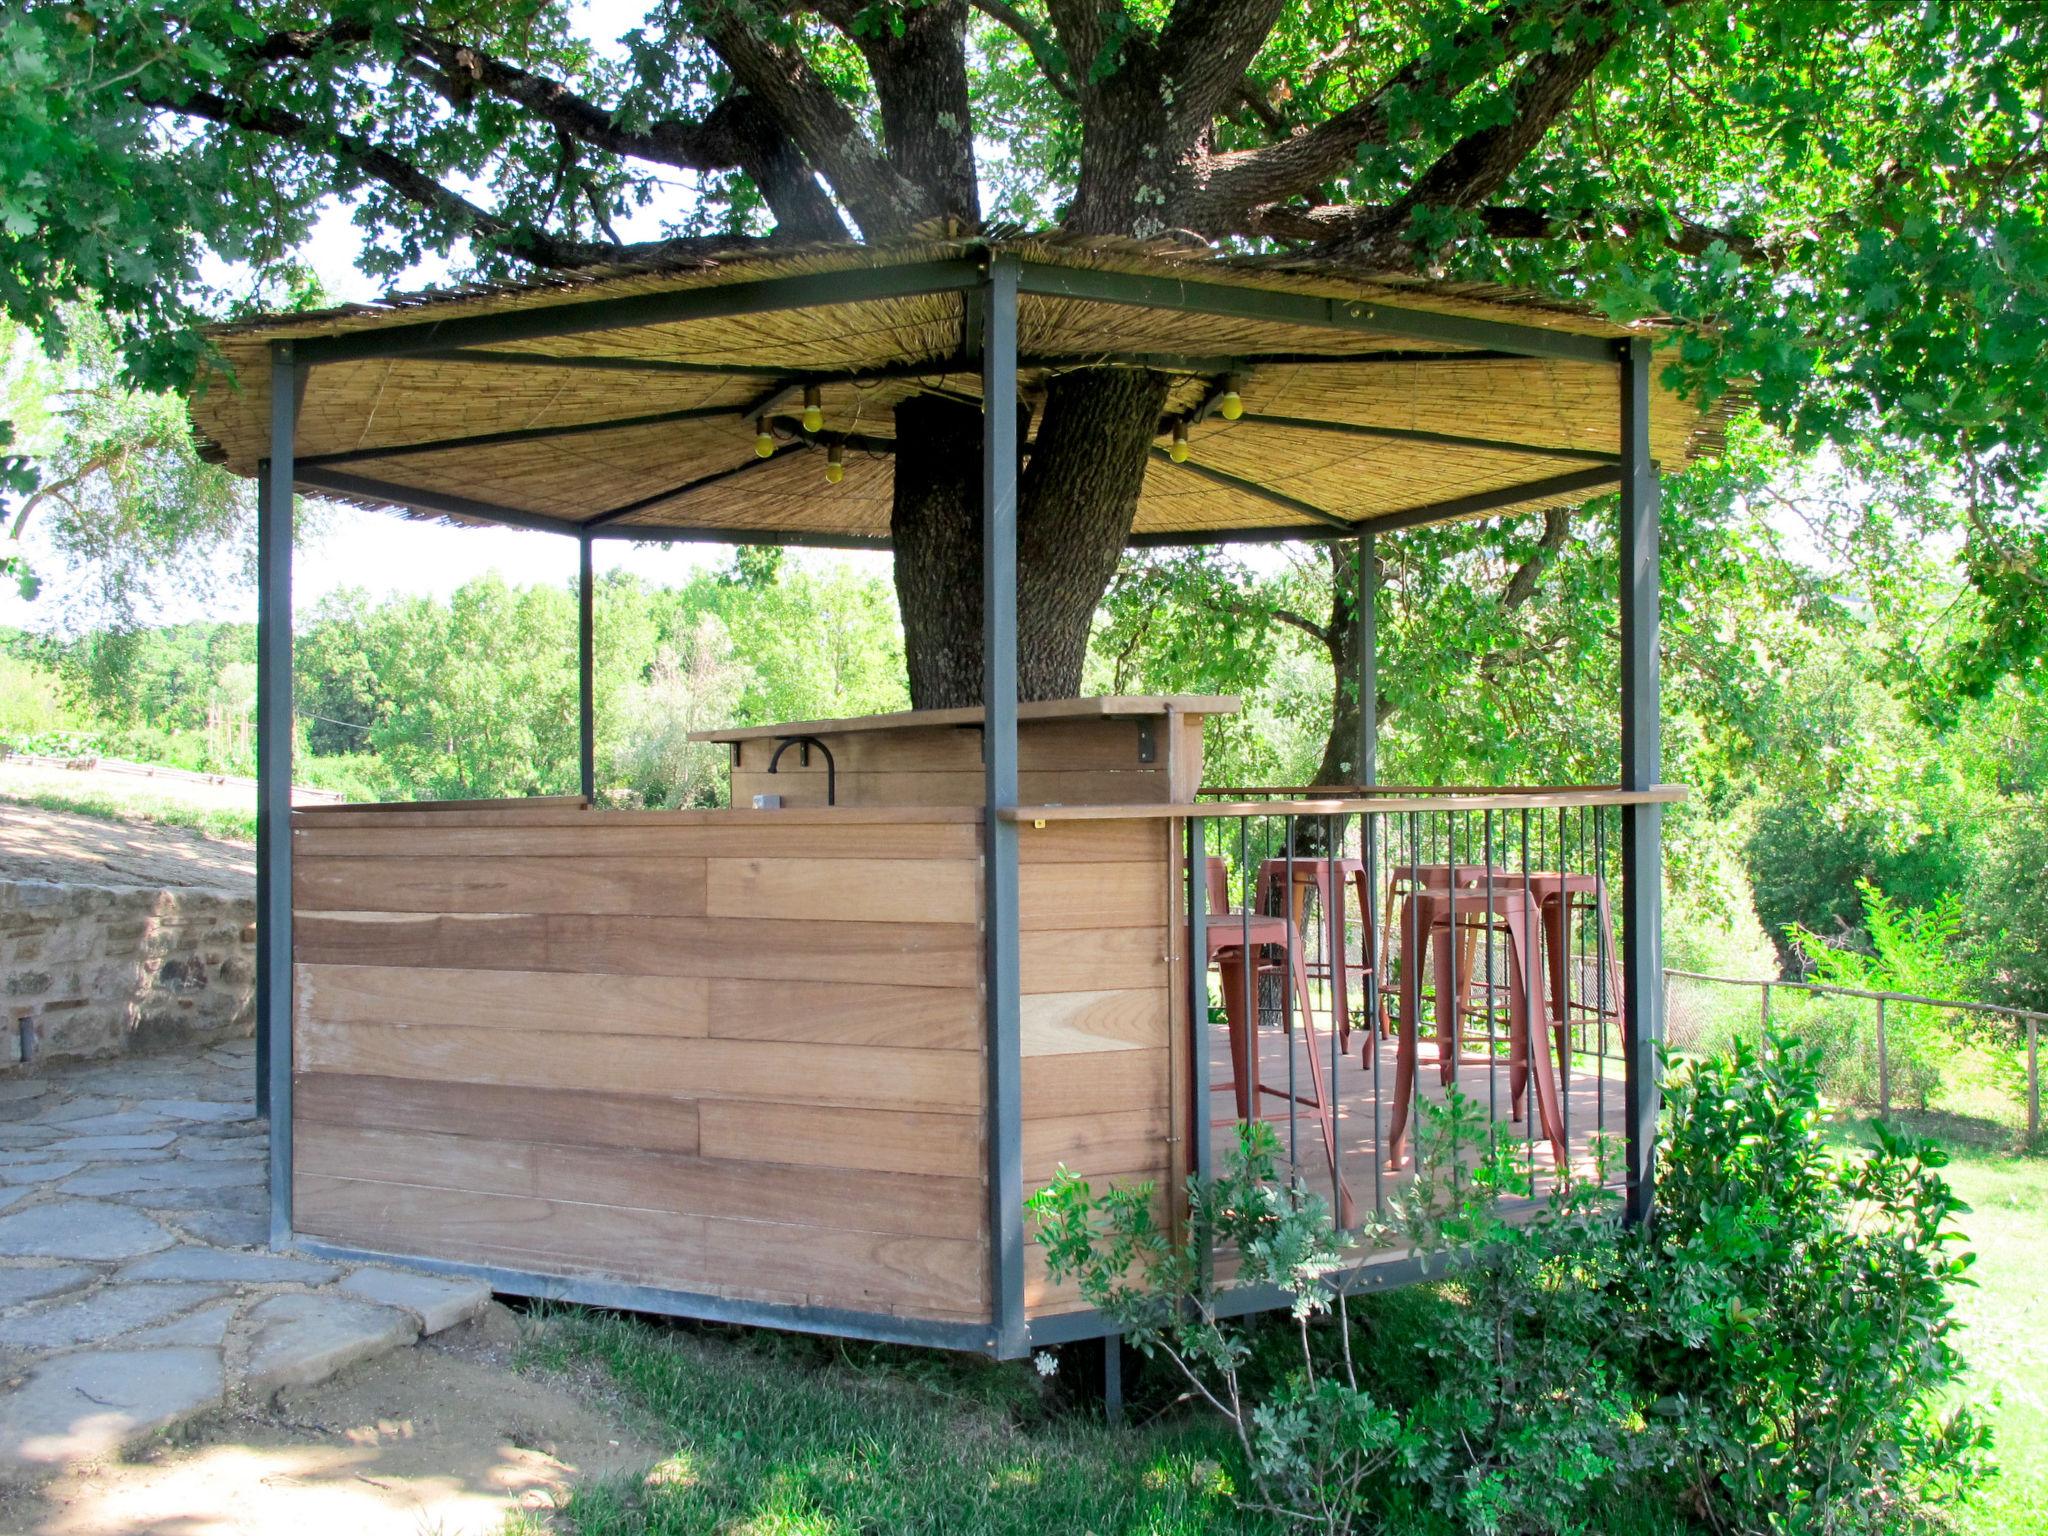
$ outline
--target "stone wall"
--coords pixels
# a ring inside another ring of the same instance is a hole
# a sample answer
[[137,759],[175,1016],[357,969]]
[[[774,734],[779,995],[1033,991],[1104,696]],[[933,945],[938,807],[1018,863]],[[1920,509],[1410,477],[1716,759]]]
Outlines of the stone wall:
[[103,1056],[252,1034],[254,1018],[254,900],[232,892],[197,888],[145,888],[0,879],[0,1071],[21,1061],[23,1019],[34,1033],[30,1047],[33,1060]]

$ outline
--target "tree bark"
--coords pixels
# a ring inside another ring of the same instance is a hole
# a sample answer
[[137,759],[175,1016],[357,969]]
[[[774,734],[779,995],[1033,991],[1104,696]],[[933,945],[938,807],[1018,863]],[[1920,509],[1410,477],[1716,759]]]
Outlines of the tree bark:
[[[1102,368],[1065,373],[1053,379],[1019,484],[1018,571],[1019,698],[1029,700],[1075,697],[1079,694],[1091,623],[1127,540],[1167,388],[1165,377],[1141,370]],[[904,628],[912,705],[923,710],[983,703],[981,411],[937,396],[914,396],[895,407],[897,450],[891,523],[895,581]]]

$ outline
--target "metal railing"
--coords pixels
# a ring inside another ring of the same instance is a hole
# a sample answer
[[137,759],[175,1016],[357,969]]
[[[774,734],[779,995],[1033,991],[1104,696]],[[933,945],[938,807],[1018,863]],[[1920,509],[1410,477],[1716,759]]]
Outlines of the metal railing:
[[1418,1127],[1456,1088],[1515,1140],[1533,1198],[1565,1179],[1640,1166],[1634,1158],[1608,1160],[1600,1142],[1624,1137],[1629,1099],[1655,1067],[1640,1031],[1655,1024],[1622,995],[1621,947],[1628,941],[1620,821],[1629,808],[1677,797],[1671,790],[1632,794],[1609,788],[1356,790],[1348,787],[1203,790],[1229,799],[1184,810],[1188,985],[1196,1172],[1209,1174],[1224,1136],[1249,1114],[1274,1126],[1288,1183],[1323,1196],[1347,1233],[1388,1217],[1415,1172]]
[[1771,1003],[1774,992],[1791,992],[1815,996],[1836,996],[1874,1002],[1873,1042],[1876,1058],[1877,1102],[1881,1115],[1892,1113],[1893,1081],[1892,1035],[1887,1029],[1887,1006],[1927,1008],[1941,1012],[2003,1017],[2015,1023],[2014,1043],[2024,1051],[2026,1140],[2035,1141],[2041,1133],[2041,1102],[2039,1056],[2039,1030],[2048,1013],[1982,1002],[1934,998],[1918,994],[1776,978],[1767,979],[1731,977],[1667,967],[1664,973],[1667,993],[1666,1012],[1670,1013],[1670,983],[1676,980],[1753,989],[1759,993],[1758,1028],[1760,1037],[1771,1029]]

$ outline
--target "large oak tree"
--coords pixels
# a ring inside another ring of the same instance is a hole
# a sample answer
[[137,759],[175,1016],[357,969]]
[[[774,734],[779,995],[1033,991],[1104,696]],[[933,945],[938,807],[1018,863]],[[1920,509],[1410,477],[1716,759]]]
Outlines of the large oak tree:
[[[489,276],[818,239],[874,241],[1007,220],[1086,236],[1199,238],[1227,248],[1295,251],[1367,271],[1404,270],[1523,283],[1629,315],[1657,308],[1687,328],[1666,359],[1703,396],[1747,380],[1747,398],[1794,444],[1883,441],[1953,476],[1987,619],[1967,660],[1979,681],[2048,652],[2040,488],[2048,462],[2047,20],[2035,0],[1133,0],[656,0],[613,48],[582,41],[565,5],[526,0],[16,0],[0,20],[0,303],[47,331],[64,300],[88,299],[123,318],[139,377],[174,384],[194,366],[190,320],[233,303],[197,281],[203,251],[282,273],[323,198],[350,198],[375,271],[451,250]],[[1064,372],[1051,384],[1022,486],[1020,565],[1024,688],[1035,697],[1076,691],[1088,624],[1127,533],[1164,383],[1140,371]],[[935,398],[904,407],[894,527],[914,698],[926,706],[979,696],[976,418]]]

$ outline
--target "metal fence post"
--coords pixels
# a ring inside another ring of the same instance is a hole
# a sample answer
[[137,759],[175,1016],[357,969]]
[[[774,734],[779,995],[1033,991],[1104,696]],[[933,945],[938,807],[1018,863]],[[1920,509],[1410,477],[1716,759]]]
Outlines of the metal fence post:
[[1879,996],[1876,1000],[1876,1040],[1880,1109],[1881,1116],[1889,1118],[1890,1108],[1889,1080],[1885,1020],[1885,997]]
[[1771,984],[1765,981],[1761,988],[1759,1049],[1761,1050],[1768,1041],[1770,1028],[1770,1012]]
[[2031,1016],[2027,1019],[2028,1134],[2030,1143],[2039,1137],[2040,1131],[2040,1093],[2038,1035],[2038,1019]]
[[579,791],[587,802],[595,799],[594,643],[594,581],[593,541],[589,530],[579,534],[578,653],[579,687]]

